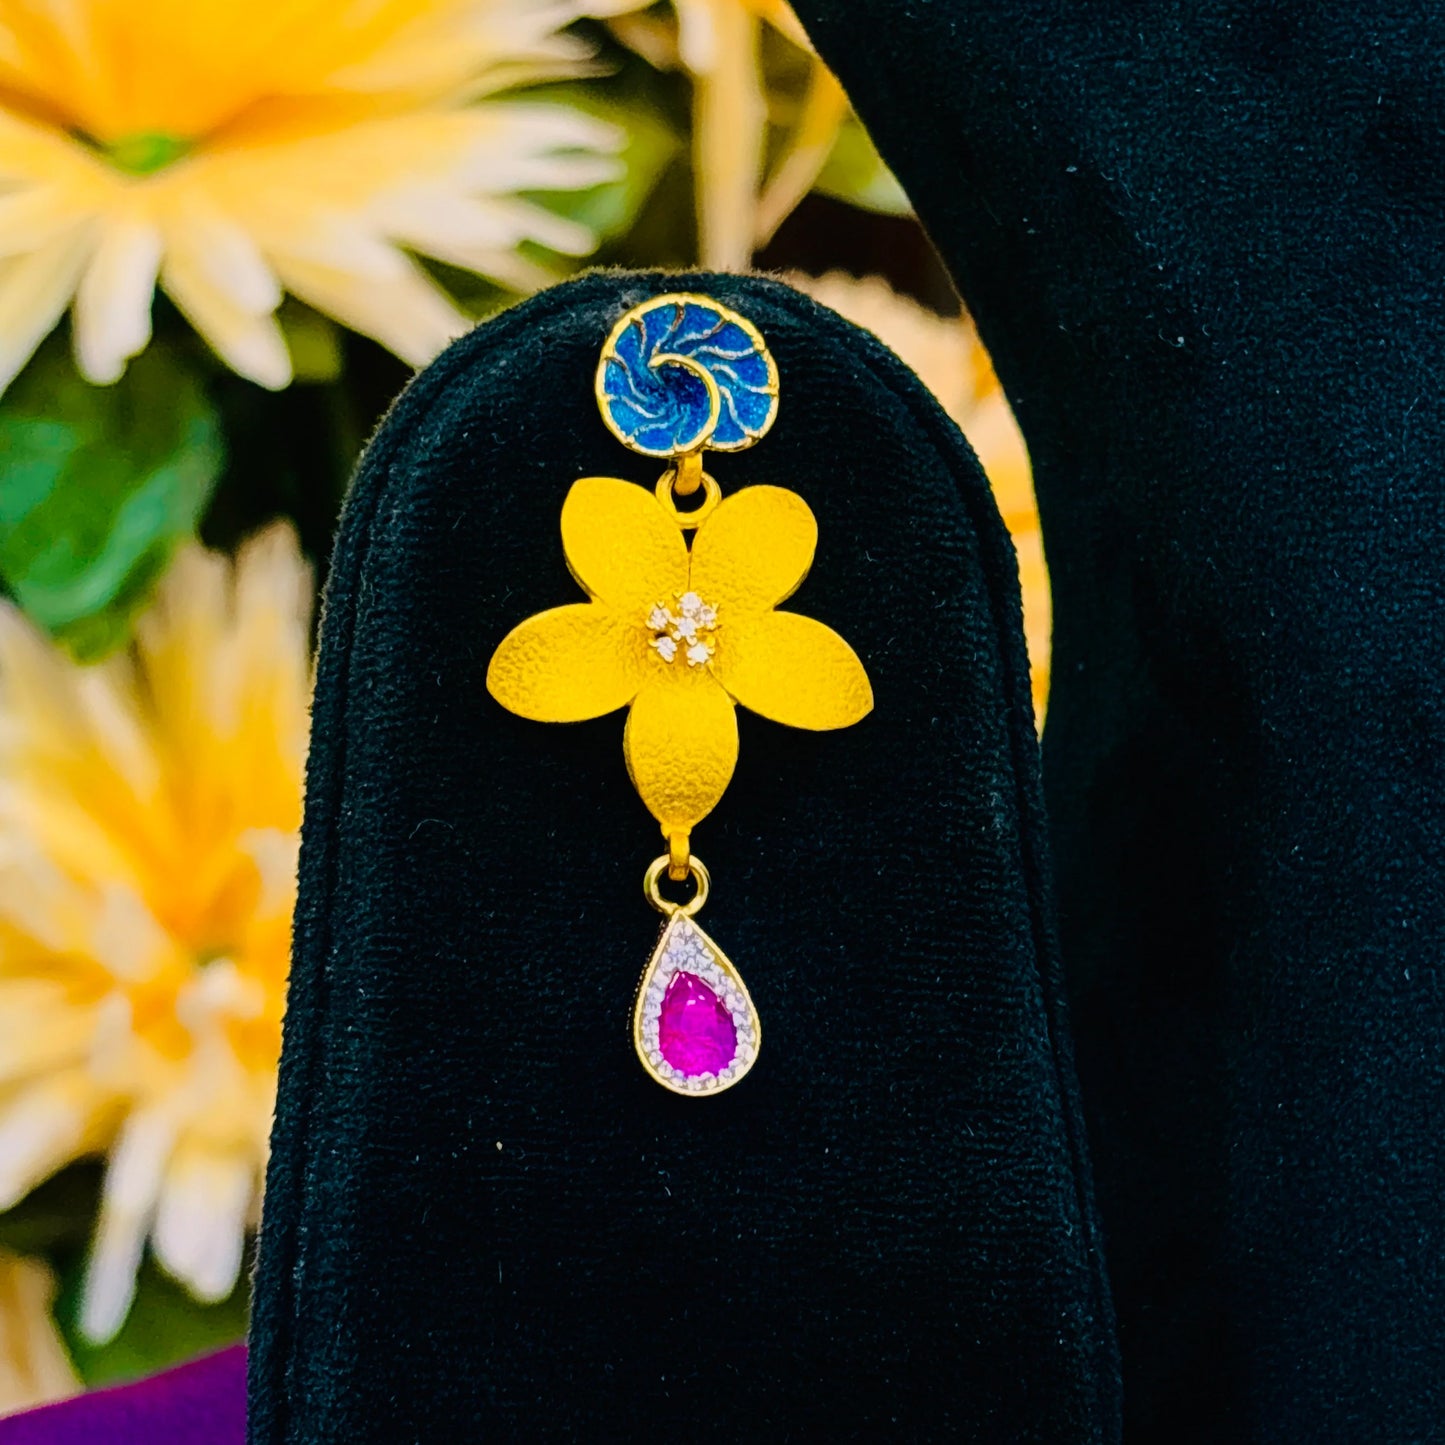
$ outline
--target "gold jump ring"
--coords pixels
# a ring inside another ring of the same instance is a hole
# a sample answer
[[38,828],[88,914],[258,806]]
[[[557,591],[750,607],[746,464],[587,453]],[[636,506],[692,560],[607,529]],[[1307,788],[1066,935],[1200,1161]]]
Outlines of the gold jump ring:
[[685,903],[676,903],[664,897],[660,889],[660,879],[670,864],[670,855],[664,854],[651,863],[644,877],[644,893],[649,903],[658,911],[668,917],[692,917],[705,905],[710,889],[710,875],[704,864],[695,855],[689,858],[688,871],[695,884],[695,895]]
[[678,526],[685,531],[695,529],[713,512],[721,500],[721,488],[715,479],[706,472],[701,472],[701,484],[704,494],[703,502],[693,510],[679,511],[673,499],[673,486],[677,476],[676,469],[670,469],[660,477],[656,487],[656,496]]

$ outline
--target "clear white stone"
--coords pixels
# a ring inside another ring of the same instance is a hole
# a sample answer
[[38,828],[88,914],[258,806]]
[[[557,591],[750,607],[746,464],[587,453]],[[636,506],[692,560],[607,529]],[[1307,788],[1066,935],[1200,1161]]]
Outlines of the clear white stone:
[[683,615],[690,618],[696,617],[704,605],[700,595],[693,591],[688,591],[682,595],[678,602]]
[[694,617],[685,616],[676,620],[672,629],[672,634],[677,640],[692,643],[697,641],[698,622]]
[[703,642],[695,642],[688,647],[686,654],[689,666],[699,666],[708,662],[711,656],[710,650]]
[[699,609],[697,616],[700,624],[705,628],[711,628],[715,626],[717,618],[716,609],[704,603]]
[[677,650],[677,642],[670,636],[665,635],[652,639],[652,645],[667,662],[672,662],[676,656]]
[[654,606],[648,618],[648,625],[652,630],[660,632],[665,631],[672,620],[671,615],[661,604]]

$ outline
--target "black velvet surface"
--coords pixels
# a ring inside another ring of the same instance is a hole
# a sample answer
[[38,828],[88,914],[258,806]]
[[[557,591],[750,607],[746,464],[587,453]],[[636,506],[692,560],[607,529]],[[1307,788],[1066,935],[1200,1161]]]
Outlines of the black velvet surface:
[[596,413],[591,377],[603,339],[621,311],[678,278],[594,275],[532,299],[458,343],[408,389],[369,450],[345,514],[326,600],[305,823],[296,945],[253,1330],[252,1445],[517,1439],[1104,1441],[1115,1438],[1117,1374],[1064,1027],[1014,557],[974,458],[917,381],[873,339],[777,283],[703,276],[687,281],[757,322],[781,366],[781,416],[762,445],[710,465],[726,490],[761,481],[799,489],[821,524],[816,565],[790,606],[838,628],[870,669],[877,707],[854,729],[810,735],[740,713],[741,761],[727,796],[693,837],[715,883],[702,921],[744,973],[767,1036],[752,1075],[720,1099],[678,1099],[645,1079],[627,1037],[631,991],[657,933],[639,883],[661,840],[624,773],[621,714],[577,726],[536,725],[506,713],[483,689],[488,656],[518,619],[581,597],[562,560],[558,514],[573,479],[600,472],[652,483],[660,467],[614,443]]
[[1135,1441],[1408,1442],[1445,1439],[1445,1161],[1442,1157],[1445,705],[1442,681],[1445,375],[1445,10],[1407,3],[1103,3],[1099,0],[799,0],[797,8],[915,201],[978,319],[1030,444],[1055,590],[1054,688],[1044,746],[1065,959],[1124,1360],[1127,1437]]

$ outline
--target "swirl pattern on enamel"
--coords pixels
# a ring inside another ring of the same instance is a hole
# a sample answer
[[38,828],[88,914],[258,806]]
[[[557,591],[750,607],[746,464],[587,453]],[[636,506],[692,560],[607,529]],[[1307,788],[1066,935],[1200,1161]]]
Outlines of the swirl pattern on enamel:
[[675,293],[659,297],[629,311],[619,321],[603,349],[595,383],[599,404],[608,428],[630,449],[654,457],[677,457],[705,447],[720,451],[740,451],[764,436],[776,416],[778,385],[777,367],[754,325],[708,298]]

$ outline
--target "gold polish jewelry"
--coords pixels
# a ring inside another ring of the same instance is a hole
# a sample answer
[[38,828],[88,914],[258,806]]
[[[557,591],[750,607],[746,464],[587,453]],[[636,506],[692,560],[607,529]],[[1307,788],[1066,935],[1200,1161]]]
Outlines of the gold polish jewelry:
[[[756,326],[709,297],[680,292],[648,300],[621,317],[604,343],[594,384],[604,423],[632,451],[672,462],[652,490],[617,478],[590,477],[574,482],[562,506],[561,527],[565,561],[589,600],[539,613],[521,622],[499,644],[488,667],[487,686],[499,703],[523,717],[546,722],[582,721],[628,707],[623,749],[630,777],[668,844],[646,871],[643,891],[667,920],[637,989],[632,1012],[633,1045],[647,1075],[672,1092],[696,1097],[720,1093],[747,1075],[757,1058],[761,1032],[757,1011],[736,967],[694,920],[710,892],[710,875],[690,849],[691,832],[718,804],[731,778],[738,754],[736,704],[782,724],[816,731],[848,726],[866,716],[874,702],[866,670],[846,641],[823,623],[778,607],[803,583],[817,547],[817,523],[802,497],[784,488],[755,484],[726,497],[703,465],[704,450],[741,451],[767,434],[778,406],[778,369]],[[664,897],[663,876],[696,888],[685,904]],[[684,511],[675,502],[702,489],[702,502]]]

